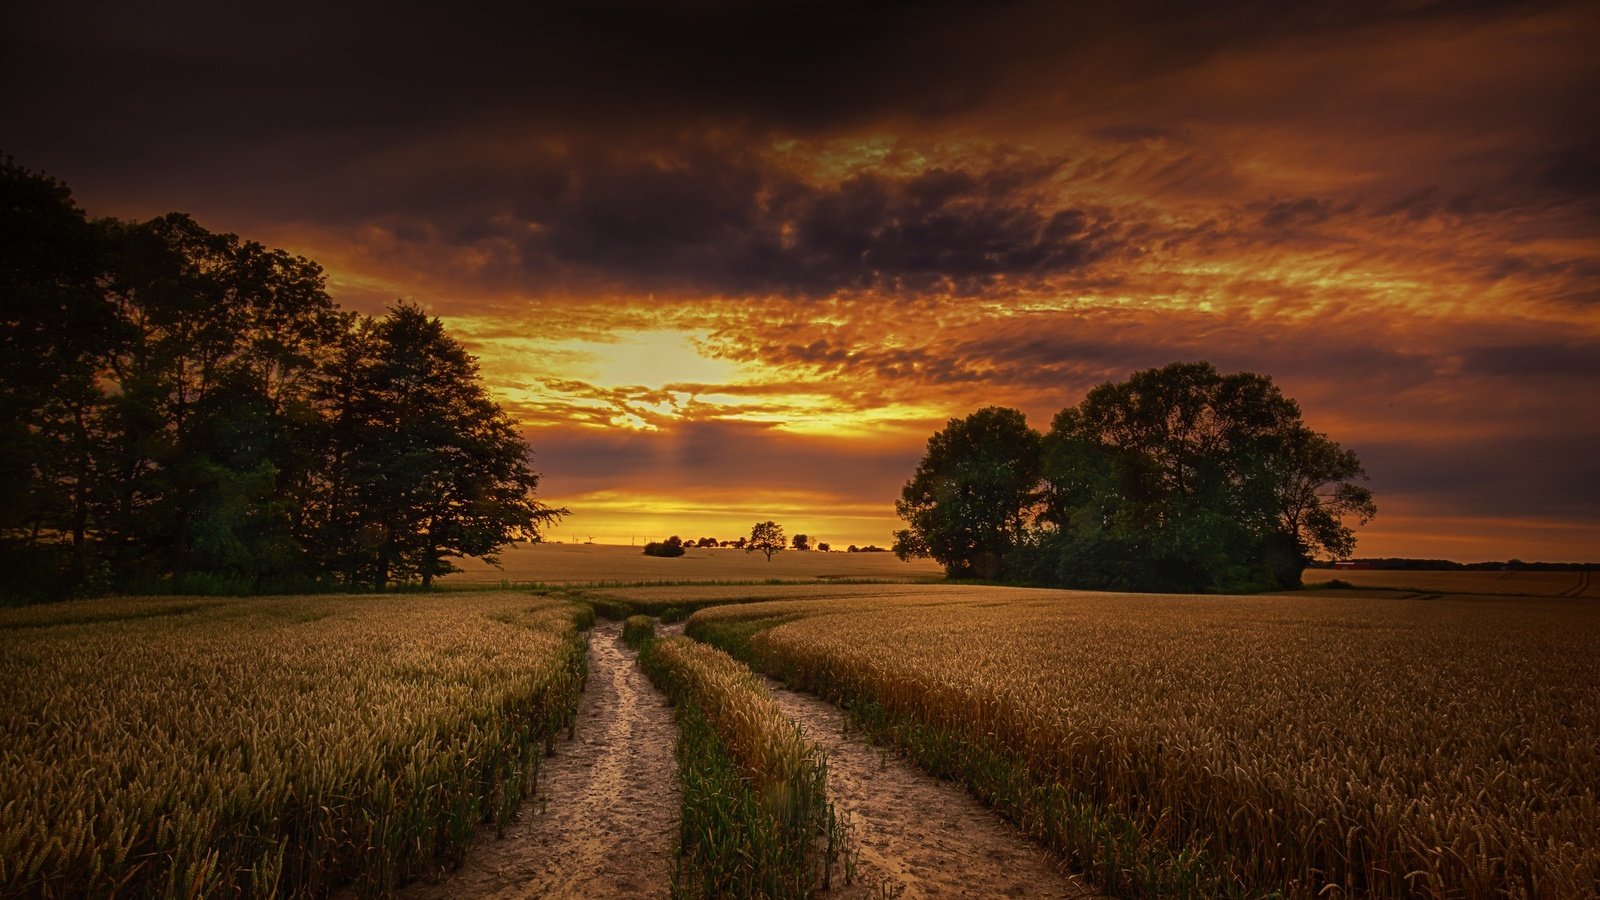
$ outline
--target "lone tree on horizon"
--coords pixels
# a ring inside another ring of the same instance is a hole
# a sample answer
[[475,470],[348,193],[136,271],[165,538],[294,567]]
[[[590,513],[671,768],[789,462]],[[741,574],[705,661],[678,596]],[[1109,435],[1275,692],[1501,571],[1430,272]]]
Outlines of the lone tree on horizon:
[[745,544],[745,552],[762,551],[765,555],[769,563],[774,553],[782,551],[786,545],[785,532],[775,521],[769,520],[755,524],[749,537]]

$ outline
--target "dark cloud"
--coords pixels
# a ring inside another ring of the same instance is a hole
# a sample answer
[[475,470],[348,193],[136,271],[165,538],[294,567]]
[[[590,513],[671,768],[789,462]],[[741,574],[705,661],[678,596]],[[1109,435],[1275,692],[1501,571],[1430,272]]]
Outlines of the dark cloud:
[[426,186],[393,185],[385,174],[355,176],[305,199],[312,206],[338,196],[354,229],[365,219],[385,230],[392,262],[443,260],[469,252],[474,260],[471,277],[483,286],[539,285],[543,288],[750,296],[821,296],[841,291],[973,293],[1002,278],[1028,282],[1083,270],[1120,247],[1120,228],[1104,210],[1062,206],[1045,192],[1058,167],[1046,162],[1001,154],[905,174],[864,172],[822,181],[725,142],[684,141],[643,154],[615,151],[531,153],[511,172],[493,168],[451,175]]
[[810,493],[852,503],[880,501],[890,505],[920,456],[920,447],[863,445],[861,441],[798,435],[747,422],[715,421],[685,421],[659,431],[598,430],[556,427],[532,429],[527,433],[539,467],[547,473],[546,489],[556,496],[602,491],[661,493],[752,490],[763,493]]
[[[1417,496],[1441,516],[1465,515],[1481,485],[1485,511],[1590,517],[1574,496],[1595,496],[1592,431],[1567,426],[1597,404],[1593,310],[1600,309],[1595,97],[1600,95],[1600,16],[1592,2],[1216,2],[790,2],[598,0],[499,9],[404,2],[300,5],[19,3],[9,5],[0,37],[0,149],[69,181],[91,213],[143,217],[174,209],[326,261],[340,299],[374,310],[397,295],[416,296],[497,348],[492,378],[512,396],[533,433],[552,491],[659,490],[663,496],[782,483],[829,497],[891,497],[920,450],[900,416],[939,418],[990,403],[1024,406],[1038,421],[1099,382],[1180,358],[1272,374],[1320,426],[1362,451],[1381,494]],[[655,328],[710,334],[706,349],[757,372],[749,384],[686,385],[670,370],[647,386],[595,386],[519,345],[519,334],[604,343],[610,331]],[[799,419],[813,401],[898,429],[892,440],[806,438],[736,418]],[[684,396],[736,395],[742,407]],[[618,420],[661,429],[622,432]]]
[[1578,378],[1588,382],[1590,390],[1600,393],[1600,342],[1575,343],[1561,342],[1470,347],[1462,353],[1462,367],[1465,373],[1496,378],[1539,378],[1543,377]]
[[1579,423],[1568,428],[1548,430],[1542,433],[1486,437],[1471,441],[1445,442],[1422,440],[1367,441],[1354,445],[1371,477],[1371,486],[1380,501],[1386,496],[1409,502],[1414,508],[1427,508],[1436,514],[1492,518],[1549,519],[1592,523],[1600,513],[1600,468],[1594,465],[1594,448],[1600,445],[1600,429]]

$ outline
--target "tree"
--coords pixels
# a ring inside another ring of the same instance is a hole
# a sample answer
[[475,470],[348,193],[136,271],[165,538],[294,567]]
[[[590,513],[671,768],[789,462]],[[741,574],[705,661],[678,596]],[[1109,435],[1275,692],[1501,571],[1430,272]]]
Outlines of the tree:
[[912,478],[905,484],[895,510],[910,526],[896,533],[895,551],[900,557],[931,556],[953,577],[999,578],[1006,555],[1029,520],[1035,504],[1040,472],[1041,436],[1027,426],[1023,413],[1013,409],[988,407],[962,419],[951,419],[944,429],[930,437],[926,453]]
[[100,414],[105,401],[104,359],[124,337],[124,324],[97,284],[109,264],[104,230],[88,220],[63,183],[21,167],[8,157],[0,160],[0,446],[0,562],[14,590],[24,594],[59,596],[84,589],[89,578],[93,486],[98,477]]
[[421,311],[403,305],[379,322],[336,309],[316,263],[228,234],[214,233],[177,212],[142,222],[87,219],[64,185],[13,164],[0,160],[0,491],[0,566],[17,574],[6,587],[28,597],[108,588],[219,591],[299,590],[329,579],[379,584],[418,575],[426,586],[459,555],[485,556],[512,539],[532,539],[561,513],[532,499],[538,480],[516,428],[484,392],[473,360]]
[[371,327],[369,354],[358,363],[348,414],[352,440],[348,460],[357,532],[371,581],[379,591],[391,580],[417,575],[426,589],[436,576],[457,570],[448,560],[467,555],[493,560],[493,552],[516,540],[539,541],[542,528],[556,523],[567,510],[551,508],[534,498],[540,476],[530,467],[527,447],[508,417],[488,396],[477,376],[477,363],[444,330],[442,322],[403,302]]
[[644,555],[666,558],[677,558],[685,555],[685,542],[677,535],[672,535],[664,541],[647,543],[643,551]]
[[794,549],[800,551],[806,551],[810,549],[810,539],[808,535],[802,534],[797,534],[793,536],[792,544]]
[[773,553],[782,551],[786,547],[784,530],[776,522],[770,520],[753,525],[751,534],[745,539],[744,548],[746,552],[763,552],[770,563]]
[[1104,384],[1090,391],[1081,404],[1058,413],[1047,441],[1043,467],[1046,487],[1042,519],[1049,531],[1033,536],[1032,550],[1050,558],[1029,573],[1036,581],[1053,575],[1073,586],[1149,590],[1227,590],[1294,585],[1311,552],[1323,551],[1342,558],[1354,550],[1354,533],[1341,521],[1348,516],[1363,524],[1377,512],[1369,490],[1354,481],[1366,476],[1354,454],[1303,425],[1300,409],[1265,376],[1249,373],[1223,375],[1208,363],[1177,363],[1134,373],[1126,382]]
[[817,551],[826,553],[831,551],[831,545],[826,542],[820,542],[817,546]]

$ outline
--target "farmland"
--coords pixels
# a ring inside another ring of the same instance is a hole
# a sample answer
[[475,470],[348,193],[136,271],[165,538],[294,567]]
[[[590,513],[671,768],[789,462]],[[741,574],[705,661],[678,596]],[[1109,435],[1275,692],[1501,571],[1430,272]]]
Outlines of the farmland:
[[1336,579],[1366,590],[1381,588],[1448,594],[1472,594],[1600,598],[1600,579],[1592,572],[1568,571],[1458,571],[1347,569],[1308,569],[1302,575],[1307,586]]
[[1600,878],[1600,611],[1582,601],[1472,598],[1406,601],[1374,596],[1166,597],[930,586],[923,594],[768,602],[703,610],[690,619],[689,632],[745,656],[770,673],[851,708],[860,721],[934,772],[958,779],[1117,892],[1140,894],[1259,894],[1281,889],[1288,896],[1588,896]]
[[[1054,859],[1116,896],[1584,897],[1600,876],[1600,612],[1586,599],[1341,589],[1246,597],[1112,594],[928,583],[765,583],[563,588],[549,594],[480,590],[386,597],[120,598],[0,611],[0,797],[0,896],[322,894],[346,884],[358,895],[477,896],[544,886],[555,892],[805,894],[831,878],[839,896],[950,891],[976,877],[1060,896],[1087,890],[1050,872]],[[583,636],[590,614],[575,598],[611,613],[696,609],[684,637],[652,637],[658,624],[641,617]],[[934,775],[959,783],[1014,824],[941,793]],[[676,705],[669,711],[617,637],[625,632]],[[813,697],[764,686],[715,646]],[[647,840],[651,849],[642,868],[627,854]],[[987,858],[1015,861],[979,877]],[[959,818],[961,842],[944,833]]]
[[582,675],[579,607],[526,595],[478,594],[425,598],[295,597],[244,601],[124,600],[94,601],[0,612],[0,798],[0,895],[68,896],[113,894],[201,896],[232,892],[314,894],[346,882],[371,895],[458,858],[474,828],[503,826],[533,784],[545,744],[569,725]]
[[611,582],[813,580],[821,579],[934,580],[944,577],[941,569],[928,559],[903,562],[890,553],[850,553],[789,550],[775,554],[769,563],[763,555],[730,548],[694,548],[678,559],[643,556],[641,548],[600,544],[544,543],[513,547],[502,552],[498,568],[474,559],[461,561],[462,572],[441,579],[445,586],[458,587],[487,584],[540,582],[545,584]]

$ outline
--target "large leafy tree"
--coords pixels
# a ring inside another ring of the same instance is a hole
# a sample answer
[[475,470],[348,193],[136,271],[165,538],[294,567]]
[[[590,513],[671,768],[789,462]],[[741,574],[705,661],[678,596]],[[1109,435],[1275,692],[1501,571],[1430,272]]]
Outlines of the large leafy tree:
[[895,510],[909,527],[896,533],[894,549],[900,557],[931,556],[954,577],[1000,577],[1006,556],[1019,538],[1033,511],[1040,474],[1041,436],[1027,425],[1024,415],[1015,409],[987,407],[963,419],[953,419],[929,440],[926,453],[912,478],[905,484]]
[[214,233],[176,212],[143,222],[87,219],[62,183],[0,160],[0,564],[13,573],[4,592],[37,597],[112,588],[247,591],[418,577],[427,585],[459,555],[488,555],[511,539],[533,536],[559,513],[532,499],[537,480],[517,430],[484,392],[472,360],[421,312],[405,306],[378,323],[336,309],[316,263],[228,234]]
[[1056,530],[1039,542],[1059,557],[1056,575],[1067,583],[1096,587],[1195,590],[1294,585],[1304,564],[1314,552],[1348,557],[1355,543],[1347,518],[1363,523],[1377,512],[1370,492],[1358,482],[1366,476],[1354,454],[1304,425],[1299,407],[1264,376],[1250,373],[1222,374],[1208,363],[1178,363],[1134,373],[1127,381],[1097,386],[1079,405],[1059,412],[1048,437],[1044,468],[1046,499],[1043,520]]
[[391,580],[416,576],[428,588],[437,576],[457,570],[449,560],[469,555],[486,558],[516,539],[538,540],[541,528],[557,521],[567,511],[549,507],[534,498],[540,476],[530,465],[527,447],[511,421],[484,391],[474,359],[446,333],[441,322],[412,305],[400,304],[353,343],[353,374],[336,373],[336,390],[347,390],[344,407],[333,410],[342,439],[344,475],[338,527],[355,538],[356,565],[380,591]]
[[123,323],[99,288],[109,263],[104,230],[88,220],[63,183],[20,166],[8,157],[0,161],[0,564],[23,591],[57,595],[77,588],[89,580],[92,485],[95,479],[98,412],[105,399],[102,360],[124,337]]

